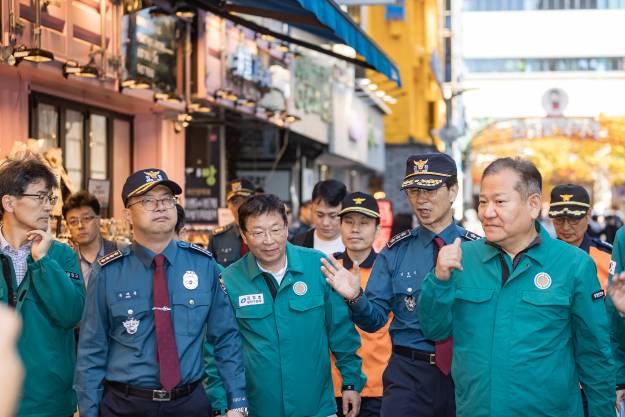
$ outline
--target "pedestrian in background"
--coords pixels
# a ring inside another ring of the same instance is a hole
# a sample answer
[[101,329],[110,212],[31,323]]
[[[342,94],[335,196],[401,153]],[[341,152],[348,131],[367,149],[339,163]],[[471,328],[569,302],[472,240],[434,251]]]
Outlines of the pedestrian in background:
[[341,203],[346,194],[346,187],[342,182],[332,179],[317,182],[313,189],[312,196],[312,228],[296,236],[292,239],[292,243],[299,246],[316,249],[328,255],[338,252],[343,252],[345,249],[341,239],[340,228],[340,220],[338,215],[341,210]]
[[209,235],[208,249],[213,255],[216,261],[225,268],[239,259],[247,253],[248,249],[241,237],[238,216],[238,209],[246,199],[255,194],[255,186],[251,181],[243,179],[234,179],[227,184],[227,205],[235,220],[227,225],[214,229]]
[[597,269],[599,281],[603,289],[607,288],[608,273],[612,250],[612,245],[595,237],[591,237],[588,233],[591,218],[590,197],[584,187],[574,184],[564,184],[555,186],[551,193],[549,216],[552,220],[556,233],[557,238],[583,250],[591,256]]
[[86,191],[83,191],[70,195],[63,204],[63,215],[66,221],[76,253],[78,256],[83,277],[86,286],[88,286],[93,263],[98,259],[118,249],[118,245],[114,242],[106,239],[102,237],[100,227],[100,204],[95,196]]

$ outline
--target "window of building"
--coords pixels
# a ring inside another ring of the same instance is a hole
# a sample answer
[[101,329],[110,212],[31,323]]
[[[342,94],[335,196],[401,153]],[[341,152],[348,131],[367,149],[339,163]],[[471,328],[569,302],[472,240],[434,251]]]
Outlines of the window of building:
[[503,11],[526,10],[559,10],[582,9],[621,9],[625,8],[625,0],[463,0],[464,11]]
[[593,57],[591,58],[517,58],[495,59],[467,59],[464,61],[466,69],[469,73],[520,73],[543,72],[560,72],[569,71],[578,72],[582,71],[586,72],[619,71],[625,71],[625,57]]
[[[113,139],[118,136],[126,137],[131,130],[132,118],[128,116],[39,93],[32,93],[30,99],[30,129],[29,136],[38,140],[38,145],[42,152],[55,147],[61,147],[63,154],[63,163],[74,191],[88,190],[90,180],[104,180],[115,181],[113,169],[123,169],[125,176],[131,167],[119,167],[112,158]],[[115,144],[117,154],[131,156],[131,140],[121,140]],[[115,132],[115,126],[124,126],[124,129],[119,128],[120,132]],[[111,212],[105,207],[102,214],[107,215]]]

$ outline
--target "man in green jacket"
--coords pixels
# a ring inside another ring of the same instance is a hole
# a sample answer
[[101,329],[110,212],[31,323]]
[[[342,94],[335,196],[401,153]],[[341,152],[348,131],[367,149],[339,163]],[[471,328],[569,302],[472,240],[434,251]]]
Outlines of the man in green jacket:
[[356,353],[360,345],[360,339],[350,319],[345,303],[326,283],[320,269],[322,253],[312,249],[295,246],[287,242],[287,219],[284,205],[275,195],[263,194],[247,200],[238,210],[243,239],[251,251],[237,262],[226,269],[223,275],[224,283],[234,309],[243,341],[243,354],[246,371],[250,417],[332,417],[336,411],[330,368],[330,350],[334,355],[343,379],[344,410],[347,417],[355,417],[359,412],[360,394],[366,379],[361,370],[361,359]]
[[435,271],[428,274],[423,284],[419,305],[422,329],[427,338],[439,340],[454,336],[454,348],[452,374],[456,387],[457,417],[582,417],[583,411],[579,383],[588,397],[589,417],[608,417],[614,415],[614,372],[603,293],[597,278],[595,263],[584,251],[550,237],[537,221],[542,205],[540,174],[532,163],[520,159],[503,158],[491,163],[483,173],[478,211],[487,239],[460,244],[460,239],[440,250]]
[[608,280],[609,284],[608,291],[610,295],[607,301],[608,314],[610,318],[612,344],[616,370],[617,408],[620,408],[620,403],[625,397],[625,288],[625,226],[617,231],[614,243],[611,262],[609,266],[609,273]]
[[8,160],[0,168],[0,186],[2,227],[0,231],[0,261],[1,267],[0,300],[14,307],[22,317],[23,329],[18,342],[18,349],[25,367],[26,374],[23,393],[18,412],[18,417],[68,417],[73,415],[76,409],[76,401],[72,386],[73,374],[76,354],[74,328],[81,318],[84,302],[84,286],[77,257],[71,248],[54,240],[49,231],[50,212],[57,199],[51,190],[58,186],[56,178],[42,162],[34,158],[27,158],[22,160]]

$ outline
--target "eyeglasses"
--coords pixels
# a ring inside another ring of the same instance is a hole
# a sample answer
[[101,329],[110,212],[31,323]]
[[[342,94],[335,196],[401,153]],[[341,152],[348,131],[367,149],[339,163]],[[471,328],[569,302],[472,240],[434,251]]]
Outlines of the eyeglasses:
[[156,210],[160,203],[166,209],[170,209],[174,208],[177,202],[177,198],[174,196],[164,198],[160,199],[150,198],[145,198],[138,201],[127,206],[128,208],[133,206],[140,203],[142,207],[147,211],[152,211]]
[[440,187],[435,189],[431,189],[411,188],[406,190],[407,194],[413,198],[417,198],[421,196],[422,195],[427,199],[431,199],[435,197],[437,195],[438,191],[438,190],[443,187]]
[[73,228],[78,227],[80,223],[81,224],[85,225],[90,223],[97,217],[95,216],[83,216],[85,217],[77,218],[72,218],[68,220],[67,219],[67,224],[71,227]]
[[552,219],[553,224],[559,226],[563,226],[566,222],[570,223],[568,224],[574,227],[579,225],[583,218],[560,217],[559,217]]
[[268,236],[275,239],[280,238],[285,230],[285,226],[275,226],[268,230],[257,230],[251,231],[247,233],[252,239],[256,241],[260,241],[266,237],[264,236]]
[[44,205],[46,201],[52,206],[54,206],[58,201],[58,196],[52,193],[47,193],[27,194],[26,193],[18,195],[18,197],[28,197],[35,198],[39,204],[40,205]]

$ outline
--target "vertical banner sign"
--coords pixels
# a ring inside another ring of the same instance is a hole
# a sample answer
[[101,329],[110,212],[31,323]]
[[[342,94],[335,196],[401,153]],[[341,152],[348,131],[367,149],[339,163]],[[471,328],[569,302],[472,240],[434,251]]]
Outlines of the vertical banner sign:
[[122,34],[124,40],[122,48],[122,52],[125,59],[126,78],[137,80],[137,79],[149,81],[156,90],[166,92],[174,92],[176,88],[176,18],[172,16],[151,15],[152,8],[138,11],[124,16]]
[[219,175],[220,167],[219,148],[219,127],[191,125],[186,131],[185,186],[185,211],[187,223],[213,224],[218,222],[218,210],[220,198]]

